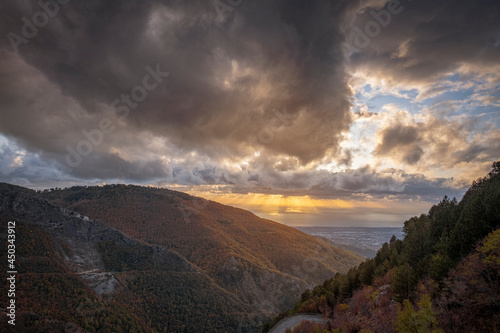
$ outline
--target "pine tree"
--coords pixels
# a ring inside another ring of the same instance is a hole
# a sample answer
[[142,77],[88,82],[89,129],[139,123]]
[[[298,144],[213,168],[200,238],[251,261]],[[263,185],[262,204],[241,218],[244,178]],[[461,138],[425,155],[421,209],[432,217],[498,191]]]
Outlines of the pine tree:
[[396,271],[394,276],[393,287],[394,296],[393,296],[396,301],[401,302],[406,299],[410,299],[411,294],[414,287],[417,281],[413,270],[411,266],[407,263],[399,267]]

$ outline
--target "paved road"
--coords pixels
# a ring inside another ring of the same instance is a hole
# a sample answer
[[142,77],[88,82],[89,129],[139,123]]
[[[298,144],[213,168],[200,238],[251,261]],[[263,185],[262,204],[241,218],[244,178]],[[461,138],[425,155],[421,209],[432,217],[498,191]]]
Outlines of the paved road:
[[293,330],[293,328],[303,321],[306,320],[313,322],[320,323],[326,323],[326,320],[320,315],[298,315],[284,319],[277,324],[269,333],[285,333],[287,327]]

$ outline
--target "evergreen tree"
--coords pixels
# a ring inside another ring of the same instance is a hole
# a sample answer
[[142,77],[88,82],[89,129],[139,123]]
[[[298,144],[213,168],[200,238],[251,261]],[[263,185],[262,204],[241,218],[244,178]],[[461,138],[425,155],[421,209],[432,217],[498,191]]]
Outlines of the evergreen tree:
[[405,264],[399,267],[396,271],[394,278],[393,284],[392,286],[394,294],[394,299],[399,302],[401,302],[406,299],[410,299],[411,293],[417,281],[414,271],[411,266],[407,262]]

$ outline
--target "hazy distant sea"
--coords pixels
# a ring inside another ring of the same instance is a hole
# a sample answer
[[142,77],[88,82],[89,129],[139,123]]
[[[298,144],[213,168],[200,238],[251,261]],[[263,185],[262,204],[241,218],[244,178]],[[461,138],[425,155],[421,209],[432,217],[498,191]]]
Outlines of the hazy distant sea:
[[[399,239],[403,239],[404,236],[401,228],[387,227],[297,227],[297,229],[314,236],[325,238],[337,244],[342,244],[361,249],[368,249],[376,252],[385,242],[389,242],[390,238],[394,235]],[[370,257],[373,255],[365,255]]]

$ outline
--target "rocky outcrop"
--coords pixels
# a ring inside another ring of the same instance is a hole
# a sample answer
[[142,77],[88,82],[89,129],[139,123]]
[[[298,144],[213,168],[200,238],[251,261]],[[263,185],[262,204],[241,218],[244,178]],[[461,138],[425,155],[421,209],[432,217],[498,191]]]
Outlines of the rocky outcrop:
[[[35,192],[20,191],[16,187],[6,184],[0,184],[0,214],[11,219],[35,225],[52,236],[54,240],[55,251],[70,270],[77,274],[98,294],[106,294],[114,292],[118,283],[117,272],[109,271],[106,266],[99,245],[104,242],[111,243],[116,247],[126,247],[139,248],[138,255],[145,250],[151,254],[156,266],[165,270],[186,271],[194,271],[195,268],[178,255],[161,247],[149,245],[127,237],[120,232],[97,220],[92,220],[73,211],[56,206],[37,196]],[[144,258],[137,258],[138,261]]]

